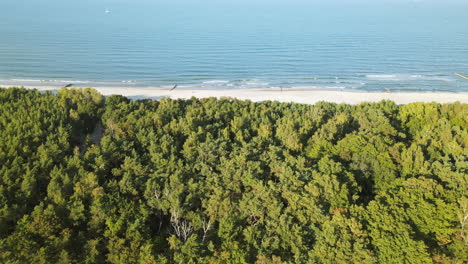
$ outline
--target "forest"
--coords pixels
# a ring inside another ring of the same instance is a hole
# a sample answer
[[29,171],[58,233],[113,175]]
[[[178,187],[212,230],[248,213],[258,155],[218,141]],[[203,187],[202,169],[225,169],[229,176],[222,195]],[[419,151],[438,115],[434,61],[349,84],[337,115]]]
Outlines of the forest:
[[0,89],[0,263],[358,263],[468,263],[468,104],[417,103],[398,105],[390,101],[353,105],[322,102],[312,105],[269,101],[259,102],[243,101],[230,98],[133,100],[117,95],[105,97],[92,89],[62,89],[54,93],[20,88]]

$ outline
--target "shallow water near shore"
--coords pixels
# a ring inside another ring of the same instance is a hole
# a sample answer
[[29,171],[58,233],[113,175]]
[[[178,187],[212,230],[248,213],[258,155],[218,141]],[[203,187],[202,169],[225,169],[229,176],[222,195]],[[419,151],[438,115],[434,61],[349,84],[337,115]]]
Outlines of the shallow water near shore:
[[0,2],[2,17],[0,24],[0,84],[38,86],[74,84],[78,86],[107,87],[170,87],[177,84],[180,89],[217,89],[284,88],[357,91],[415,91],[468,92],[468,82],[453,75],[456,71],[468,76],[468,14],[468,3],[440,3],[418,2],[382,3],[326,3],[295,1],[175,1],[171,2],[143,0],[128,1],[120,0],[86,1],[47,1],[8,0]]

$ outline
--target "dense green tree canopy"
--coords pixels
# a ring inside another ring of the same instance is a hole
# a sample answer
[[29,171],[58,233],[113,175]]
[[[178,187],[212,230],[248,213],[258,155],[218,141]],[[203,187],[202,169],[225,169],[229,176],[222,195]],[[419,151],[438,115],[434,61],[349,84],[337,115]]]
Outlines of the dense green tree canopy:
[[64,89],[54,93],[12,88],[0,90],[0,263],[464,263],[468,262],[468,104],[417,103],[399,106],[390,101],[355,105],[324,103],[306,105],[265,101],[257,103],[232,99],[145,100],[133,101],[121,96],[104,97],[92,89]]

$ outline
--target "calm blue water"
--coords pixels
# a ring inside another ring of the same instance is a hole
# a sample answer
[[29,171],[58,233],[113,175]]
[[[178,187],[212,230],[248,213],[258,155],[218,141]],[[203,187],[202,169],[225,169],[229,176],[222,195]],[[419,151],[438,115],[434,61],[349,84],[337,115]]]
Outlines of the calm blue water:
[[468,91],[468,82],[453,75],[455,71],[468,76],[468,0],[457,3],[402,2],[398,3],[352,3],[345,1],[324,4],[317,1],[267,1],[201,0],[192,2],[149,0],[58,1],[54,0],[0,0],[0,83],[27,85],[59,85],[72,82],[80,86],[103,86],[152,87],[171,86],[177,83],[182,88],[253,88],[290,87],[322,89],[383,91],[387,88],[402,91]]

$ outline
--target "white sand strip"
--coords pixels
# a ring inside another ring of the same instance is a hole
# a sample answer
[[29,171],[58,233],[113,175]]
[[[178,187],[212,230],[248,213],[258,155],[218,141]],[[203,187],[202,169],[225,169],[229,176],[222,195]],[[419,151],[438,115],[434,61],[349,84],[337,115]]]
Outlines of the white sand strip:
[[[464,103],[468,103],[468,92],[455,93],[443,92],[420,92],[396,93],[374,92],[356,92],[334,91],[314,90],[300,89],[302,90],[284,89],[281,91],[278,89],[247,89],[243,90],[239,89],[211,90],[192,90],[176,89],[172,91],[166,88],[140,88],[98,87],[93,89],[95,89],[105,96],[116,94],[125,96],[134,99],[159,99],[167,97],[174,99],[188,99],[192,97],[200,98],[215,97],[219,98],[224,97],[229,97],[244,100],[250,100],[255,102],[267,100],[285,102],[292,102],[308,104],[313,104],[320,101],[339,103],[357,104],[363,102],[375,102],[383,100],[391,100],[398,104],[405,104],[415,102],[429,102],[448,103],[458,101]],[[59,89],[58,87],[34,86],[36,87],[25,86],[25,88],[35,88],[42,91]],[[0,87],[8,87],[1,84]]]

